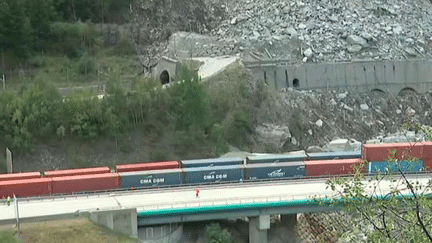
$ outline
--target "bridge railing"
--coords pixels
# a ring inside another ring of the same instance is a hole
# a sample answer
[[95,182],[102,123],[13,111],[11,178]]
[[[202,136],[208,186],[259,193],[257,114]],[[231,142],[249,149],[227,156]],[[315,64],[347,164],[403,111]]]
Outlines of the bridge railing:
[[144,205],[135,205],[131,207],[137,207],[139,211],[154,210],[166,209],[185,208],[191,207],[212,206],[219,206],[241,204],[257,203],[291,201],[303,199],[322,198],[333,195],[333,192],[327,193],[312,193],[296,194],[296,195],[285,193],[275,195],[263,196],[234,197],[225,198],[217,199],[198,199],[200,198],[179,201],[175,201],[168,203],[165,202],[161,203],[155,203]]

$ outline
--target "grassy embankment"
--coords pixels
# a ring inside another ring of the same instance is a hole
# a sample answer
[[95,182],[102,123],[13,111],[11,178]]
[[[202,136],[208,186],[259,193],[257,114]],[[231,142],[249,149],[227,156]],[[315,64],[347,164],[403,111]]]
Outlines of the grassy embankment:
[[96,225],[87,219],[74,219],[76,220],[53,221],[26,223],[21,225],[21,234],[17,235],[17,228],[4,229],[7,227],[3,227],[0,232],[0,242],[5,243],[56,243],[60,242],[69,243],[84,243],[105,242],[128,243],[134,243],[138,240],[119,234],[115,233],[108,229],[107,228]]

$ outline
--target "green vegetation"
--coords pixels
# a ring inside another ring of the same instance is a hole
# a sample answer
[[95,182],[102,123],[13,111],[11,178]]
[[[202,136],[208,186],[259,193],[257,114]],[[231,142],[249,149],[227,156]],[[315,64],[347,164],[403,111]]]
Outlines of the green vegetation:
[[13,232],[9,230],[0,231],[0,242],[9,243],[50,243],[67,242],[71,243],[80,242],[84,243],[103,242],[130,243],[134,243],[138,240],[114,232],[104,227],[99,226],[86,219],[72,219],[74,220],[51,221],[43,222],[27,223],[21,224],[21,234],[16,237],[17,231]]
[[[234,80],[221,84],[206,85],[198,78],[197,74],[184,67],[181,71],[179,77],[179,83],[173,83],[170,87],[165,89],[155,80],[145,80],[136,83],[128,91],[120,81],[120,76],[114,72],[107,81],[106,94],[103,99],[98,99],[96,93],[82,92],[75,92],[65,97],[61,96],[56,88],[48,82],[41,78],[37,78],[17,94],[7,91],[0,93],[0,136],[8,147],[17,152],[31,152],[35,146],[36,141],[46,141],[50,138],[74,138],[80,141],[94,140],[106,136],[115,139],[118,143],[134,129],[139,128],[145,130],[150,140],[155,142],[159,139],[169,138],[168,147],[172,148],[177,155],[184,155],[185,151],[192,150],[207,151],[207,156],[215,156],[226,151],[228,142],[238,146],[246,145],[245,141],[252,130],[252,107],[248,101],[251,96],[245,80]],[[165,159],[162,153],[155,151],[156,159]]]
[[[129,7],[133,0],[120,1],[112,0],[96,0],[92,1],[80,0],[0,0],[0,51],[5,52],[12,51],[14,56],[24,61],[35,53],[55,49],[60,50],[64,47],[69,57],[79,57],[83,46],[91,48],[95,44],[97,39],[95,34],[94,27],[91,23],[125,23],[129,17]],[[78,36],[81,45],[74,47],[70,43],[75,42]],[[67,21],[73,23],[79,23],[72,25],[65,23]],[[87,22],[89,23],[83,24],[79,21]]]
[[[79,144],[92,143],[99,141],[115,141],[115,145],[122,154],[138,154],[137,143],[145,143],[147,159],[162,160],[192,157],[214,157],[226,152],[229,144],[247,149],[253,125],[253,112],[259,105],[257,89],[250,86],[247,76],[239,64],[227,72],[204,84],[196,74],[197,64],[192,65],[190,69],[183,67],[177,77],[168,88],[162,88],[159,81],[141,77],[142,70],[128,35],[123,32],[117,45],[105,47],[100,30],[94,23],[109,22],[121,23],[126,20],[130,1],[98,0],[94,1],[70,0],[18,0],[0,0],[0,51],[1,56],[0,75],[6,75],[6,90],[0,91],[0,146],[10,148],[16,156],[35,152],[41,144],[59,147],[66,146],[79,150]],[[62,149],[74,166],[84,166],[89,165],[84,152]],[[132,144],[132,134],[140,134],[139,142],[136,137]],[[75,86],[91,86],[95,88],[82,89]],[[103,99],[96,98],[101,94],[105,95]]]
[[14,235],[13,232],[8,230],[9,231],[0,231],[0,242],[5,243],[18,243],[18,241]]
[[207,228],[206,233],[207,237],[206,238],[206,243],[234,243],[233,239],[232,239],[230,234],[226,229],[222,229],[219,224],[212,224]]

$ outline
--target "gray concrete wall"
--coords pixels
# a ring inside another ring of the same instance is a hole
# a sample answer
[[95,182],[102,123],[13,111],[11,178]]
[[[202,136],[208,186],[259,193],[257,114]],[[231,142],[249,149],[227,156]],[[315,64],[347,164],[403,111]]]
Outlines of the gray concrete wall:
[[365,92],[377,90],[397,95],[402,91],[408,89],[421,93],[432,90],[432,62],[428,60],[402,60],[400,61],[371,61],[344,63],[317,63],[295,64],[286,64],[286,61],[281,61],[279,65],[273,61],[268,63],[262,62],[245,62],[245,66],[252,70],[255,77],[264,81],[271,88],[277,89],[290,87],[294,88],[294,80],[298,80],[298,89],[340,89],[353,90]]
[[170,225],[166,225],[155,227],[140,227],[139,230],[139,239],[141,243],[179,243],[183,235],[183,224],[172,224]]
[[122,209],[112,210],[94,211],[90,212],[90,219],[94,222],[101,225],[105,226],[112,230],[129,236],[134,238],[138,238],[137,214],[136,208],[132,209]]

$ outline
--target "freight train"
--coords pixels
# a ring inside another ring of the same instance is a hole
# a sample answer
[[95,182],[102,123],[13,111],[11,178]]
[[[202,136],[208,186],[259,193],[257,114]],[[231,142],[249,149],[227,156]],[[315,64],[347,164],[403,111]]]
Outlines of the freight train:
[[[0,175],[0,199],[9,196],[25,197],[46,196],[61,194],[81,193],[119,189],[133,189],[160,186],[178,186],[188,184],[239,182],[259,180],[292,179],[299,179],[307,177],[349,175],[353,170],[353,166],[363,162],[368,163],[363,168],[363,172],[369,175],[387,171],[396,171],[400,169],[406,172],[413,173],[430,170],[432,166],[432,142],[419,142],[415,143],[363,144],[361,150],[348,152],[298,153],[271,155],[262,155],[248,156],[244,159],[240,158],[223,158],[171,161],[118,165],[113,169],[105,167],[49,171],[43,173],[35,172],[4,174]],[[398,160],[398,164],[387,162],[390,153]]]

